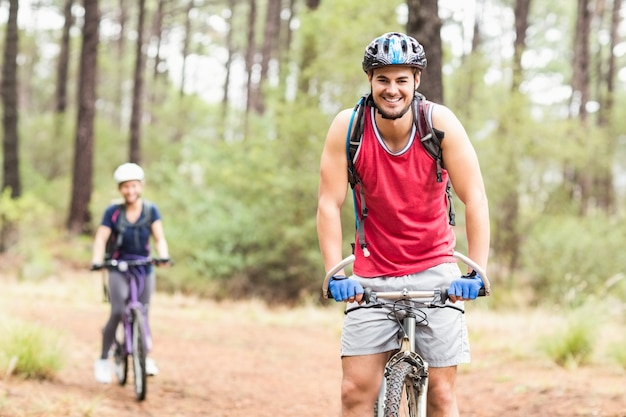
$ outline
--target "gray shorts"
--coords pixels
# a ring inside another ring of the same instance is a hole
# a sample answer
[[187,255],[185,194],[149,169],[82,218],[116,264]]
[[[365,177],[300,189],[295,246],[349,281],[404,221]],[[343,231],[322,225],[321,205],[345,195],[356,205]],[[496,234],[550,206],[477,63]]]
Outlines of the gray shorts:
[[[421,310],[428,324],[418,324],[416,329],[417,351],[432,367],[446,367],[470,362],[470,352],[466,321],[463,313],[453,308],[427,308]],[[399,349],[398,333],[400,324],[388,318],[390,310],[386,308],[360,308],[346,314],[343,326],[341,352],[341,356],[354,356],[381,353]],[[369,287],[376,291],[398,291],[406,288],[410,290],[432,290],[436,288],[447,288],[452,280],[462,276],[456,263],[445,263],[422,272],[400,277],[370,278],[352,277],[360,282],[363,287]],[[348,303],[346,310],[359,306],[355,303]],[[455,306],[463,309],[463,302],[456,302]]]

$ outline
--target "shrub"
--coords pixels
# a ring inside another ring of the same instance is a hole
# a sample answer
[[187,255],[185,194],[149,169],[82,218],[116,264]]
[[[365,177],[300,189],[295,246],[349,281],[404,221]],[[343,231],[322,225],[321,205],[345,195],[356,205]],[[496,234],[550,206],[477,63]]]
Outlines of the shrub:
[[37,325],[22,323],[13,322],[0,324],[2,331],[0,337],[0,368],[6,374],[17,374],[29,379],[53,379],[56,373],[61,369],[63,362],[63,354],[59,335],[49,330]]
[[593,353],[596,336],[599,330],[597,325],[598,321],[591,315],[587,309],[581,308],[572,312],[565,325],[559,330],[541,339],[541,350],[547,354],[550,359],[560,366],[570,368],[589,363]]
[[[587,218],[560,216],[544,216],[530,229],[523,251],[522,268],[531,276],[530,280],[540,302],[564,304],[576,307],[581,305],[591,296],[606,296],[607,285],[618,272],[626,270],[626,258],[621,255],[623,236],[623,231],[617,221],[600,216],[592,216]],[[623,286],[618,285],[610,289],[612,295],[618,298],[626,297]]]
[[626,338],[622,338],[622,340],[612,345],[609,352],[609,356],[619,365],[626,370]]

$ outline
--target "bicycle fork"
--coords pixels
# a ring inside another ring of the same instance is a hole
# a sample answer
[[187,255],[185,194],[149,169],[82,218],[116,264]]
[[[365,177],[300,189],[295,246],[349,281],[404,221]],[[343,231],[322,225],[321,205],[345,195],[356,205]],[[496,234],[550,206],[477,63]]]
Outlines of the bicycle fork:
[[[143,318],[141,321],[145,337],[146,349],[146,354],[151,350],[152,342],[151,336],[148,324],[147,305],[145,306],[136,301],[130,301],[126,307],[125,332],[125,348],[127,354],[132,354],[132,331],[134,316],[135,312]],[[138,300],[138,289],[137,280],[135,277],[131,277],[130,282],[130,300]]]
[[414,372],[409,375],[410,383],[418,394],[418,413],[416,417],[426,417],[427,403],[428,377],[428,363],[423,360],[416,352],[416,315],[408,311],[403,319],[402,338],[399,351],[390,358],[385,367],[385,372],[378,395],[377,406],[375,412],[377,416],[384,416],[384,411],[386,392],[386,379],[393,365],[401,361],[405,361],[409,363],[413,366]]
[[132,332],[134,317],[135,312],[143,318],[141,321],[145,336],[146,350],[148,353],[151,349],[152,341],[151,337],[147,323],[147,316],[143,310],[140,305],[132,305],[127,306],[127,312],[124,325],[125,339],[125,350],[127,354],[132,354]]
[[418,408],[419,412],[418,417],[426,417],[427,405],[428,375],[428,363],[421,358],[416,352],[416,317],[414,313],[408,312],[403,320],[403,328],[404,334],[402,339],[400,352],[393,356],[398,358],[395,360],[406,360],[413,364],[414,373],[410,375],[411,379],[411,383],[418,394]]

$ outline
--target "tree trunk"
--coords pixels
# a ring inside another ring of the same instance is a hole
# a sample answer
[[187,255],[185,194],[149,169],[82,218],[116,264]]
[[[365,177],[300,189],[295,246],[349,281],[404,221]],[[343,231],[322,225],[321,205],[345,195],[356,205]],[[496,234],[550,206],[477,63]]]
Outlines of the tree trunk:
[[55,112],[60,115],[66,112],[67,104],[67,91],[68,69],[70,46],[70,30],[74,23],[74,19],[72,13],[73,0],[66,0],[63,10],[64,18],[64,23],[60,47],[59,59],[57,67],[56,101],[55,108]]
[[280,84],[283,91],[287,91],[287,81],[290,70],[290,60],[293,35],[292,23],[296,12],[295,7],[295,0],[288,0],[288,10],[289,14],[287,19],[281,19],[282,28],[281,29],[282,36],[281,37],[281,44],[278,51],[278,58],[281,65],[280,78]]
[[523,53],[526,47],[526,33],[528,26],[528,18],[531,0],[516,0],[514,12],[515,12],[515,34],[513,64],[513,74],[512,91],[515,92],[519,90],[523,76],[523,71],[521,62]]
[[[157,9],[154,14],[150,31],[150,35],[146,41],[146,48],[151,49],[153,44],[155,45],[154,58],[152,62],[152,87],[145,92],[148,105],[148,110],[146,113],[150,124],[157,122],[157,113],[155,110],[157,106],[163,103],[164,97],[164,90],[167,83],[166,61],[162,58],[163,24],[165,13],[165,4],[166,0],[158,0]],[[146,64],[145,72],[147,77],[148,67],[148,57],[146,56]]]
[[185,20],[183,44],[182,53],[182,68],[181,73],[180,92],[180,96],[183,97],[185,92],[186,74],[187,60],[189,53],[189,45],[191,36],[191,12],[194,6],[194,0],[189,0],[186,11]]
[[83,0],[85,15],[84,16],[83,39],[80,61],[80,72],[79,77],[77,127],[75,144],[71,199],[69,216],[67,225],[70,235],[77,235],[81,233],[91,233],[89,205],[92,190],[94,127],[96,95],[97,63],[97,52],[99,40],[99,20],[100,22],[98,0]]
[[574,35],[573,56],[573,60],[572,65],[573,69],[571,85],[573,91],[570,108],[573,112],[572,116],[576,116],[585,124],[587,117],[586,104],[589,99],[589,41],[591,17],[591,13],[589,9],[589,0],[578,0],[578,7],[575,31]]
[[117,126],[121,129],[124,123],[127,119],[124,115],[124,87],[127,74],[126,73],[126,65],[121,64],[125,62],[126,50],[126,36],[128,17],[128,5],[126,0],[119,0],[119,15],[118,19],[119,27],[119,36],[117,40],[117,57],[119,64],[117,67],[117,82],[115,88],[115,104],[118,111],[113,113]]
[[137,30],[136,51],[136,55],[134,77],[134,84],[132,104],[132,111],[130,125],[130,161],[139,164],[141,163],[141,130],[143,115],[143,104],[144,74],[145,60],[143,48],[144,36],[145,6],[145,0],[139,0],[138,21]]
[[280,24],[281,0],[268,0],[262,51],[260,77],[256,91],[257,96],[253,103],[255,107],[254,109],[256,113],[261,114],[265,113],[265,101],[263,93],[263,89],[268,77],[269,64],[272,60],[276,60],[277,56],[277,49],[279,44]]
[[599,120],[598,122],[600,126],[606,126],[609,121],[609,117],[613,110],[614,104],[615,83],[616,69],[616,57],[614,52],[620,41],[620,39],[618,31],[620,23],[620,12],[622,4],[622,0],[613,0],[613,6],[611,14],[610,39],[609,46],[609,53],[607,59],[607,70],[604,78],[606,86],[606,94],[605,98],[601,104],[599,112]]
[[162,38],[163,22],[165,11],[165,0],[159,0],[153,23],[152,36],[156,38],[156,48],[154,61],[153,74],[153,78],[156,82],[161,75],[161,71],[160,67],[162,62],[161,51]]
[[222,121],[221,119],[222,126],[221,131],[225,134],[228,117],[229,102],[230,84],[230,79],[232,68],[233,57],[235,53],[233,40],[234,32],[234,27],[233,29],[236,1],[237,0],[228,0],[228,6],[231,14],[228,19],[228,24],[229,28],[226,37],[227,59],[225,65],[226,74],[223,88],[222,107]]
[[[57,65],[54,111],[54,138],[60,138],[66,135],[65,128],[67,104],[67,91],[69,67],[69,60],[71,44],[70,32],[74,24],[75,20],[72,14],[72,7],[75,0],[66,0],[63,8],[64,24],[59,49],[60,50]],[[51,180],[66,172],[67,160],[64,153],[57,152],[49,156],[49,160],[50,168],[46,177]]]
[[482,43],[482,38],[480,29],[483,19],[483,11],[485,8],[485,0],[479,0],[476,4],[476,8],[477,10],[474,17],[473,28],[473,32],[471,44],[471,49],[470,54],[478,52],[479,48]]
[[[577,5],[577,14],[573,50],[573,60],[572,65],[573,69],[571,82],[572,90],[572,95],[570,103],[570,117],[578,119],[582,130],[587,129],[587,114],[586,105],[589,100],[589,61],[590,57],[589,46],[589,39],[592,16],[589,6],[589,0],[578,0]],[[574,170],[573,181],[569,186],[572,197],[579,195],[580,205],[580,215],[585,216],[588,210],[592,193],[593,178],[591,173],[584,170]],[[579,144],[584,147],[585,143]]]
[[[600,98],[600,108],[598,114],[598,124],[603,130],[607,132],[606,137],[605,151],[602,155],[612,162],[612,157],[617,146],[616,135],[610,129],[610,122],[613,111],[614,103],[616,68],[616,57],[614,52],[620,40],[618,30],[620,22],[620,18],[619,14],[622,6],[622,0],[613,0],[613,4],[611,12],[610,27],[609,31],[610,35],[607,60],[605,64],[606,72],[600,77],[600,90],[605,92],[604,96]],[[613,214],[616,210],[616,204],[615,191],[613,187],[613,163],[607,163],[602,165],[601,171],[595,181],[594,189],[598,206],[608,214]]]
[[[2,68],[1,94],[3,109],[3,133],[4,137],[3,146],[3,179],[2,192],[9,187],[12,200],[21,196],[21,183],[19,171],[18,95],[17,90],[18,86],[17,75],[18,33],[17,19],[19,6],[17,0],[10,0],[8,20],[6,30],[4,57]],[[18,232],[17,225],[2,215],[0,219],[0,253],[4,252],[10,247],[16,244],[18,240]]]
[[12,199],[21,196],[21,182],[19,172],[18,96],[17,91],[18,86],[17,73],[18,38],[18,26],[17,22],[18,8],[18,0],[10,0],[9,4],[10,8],[6,32],[1,88],[3,111],[3,132],[4,136],[3,149],[3,190],[10,187]]
[[430,100],[439,103],[443,103],[442,62],[442,45],[440,33],[442,23],[438,13],[438,2],[435,0],[407,0],[408,11],[407,34],[417,39],[424,47],[427,59],[427,68],[422,72],[421,83],[418,90]]
[[[498,203],[495,217],[497,226],[494,231],[494,247],[503,264],[512,271],[517,269],[519,262],[522,238],[520,223],[520,197],[517,185],[521,182],[519,158],[521,143],[526,139],[520,136],[516,141],[498,141],[496,145],[499,153],[503,159],[508,172],[503,183],[506,191],[504,196]],[[511,86],[511,97],[508,103],[510,116],[501,122],[498,128],[497,137],[511,137],[527,115],[522,111],[512,110],[526,101],[518,89],[523,79],[523,69],[521,65],[521,59],[526,46],[526,34],[528,27],[528,14],[531,0],[516,0],[514,10],[516,36],[514,40],[513,73],[513,78]]]
[[249,124],[249,120],[250,112],[256,107],[254,101],[256,95],[254,90],[255,86],[253,78],[253,74],[256,49],[255,43],[256,17],[257,12],[256,7],[256,0],[249,0],[248,32],[247,33],[247,46],[245,62],[246,66],[247,75],[246,94],[247,92],[245,125],[245,132],[244,136],[247,136]]

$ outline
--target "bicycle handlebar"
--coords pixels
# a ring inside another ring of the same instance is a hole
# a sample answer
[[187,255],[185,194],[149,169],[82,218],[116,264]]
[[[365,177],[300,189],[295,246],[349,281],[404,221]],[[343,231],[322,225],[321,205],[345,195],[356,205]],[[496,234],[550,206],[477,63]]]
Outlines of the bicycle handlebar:
[[[485,295],[487,296],[491,294],[490,282],[486,273],[480,265],[468,257],[454,250],[453,256],[477,272],[482,278],[484,287],[480,290],[479,295]],[[328,285],[330,280],[336,273],[355,261],[355,255],[351,254],[331,268],[326,274],[322,288],[322,294],[324,299],[328,299]],[[432,297],[435,291],[405,291],[400,293],[396,292],[390,293],[377,293],[377,296],[383,298],[427,298]],[[439,290],[442,294],[442,300],[447,299],[447,290]]]
[[91,266],[91,271],[99,270],[112,267],[117,269],[122,272],[127,271],[129,267],[136,266],[158,265],[162,265],[166,264],[173,265],[173,261],[169,259],[153,258],[145,258],[147,259],[125,260],[119,260],[115,259],[107,260],[101,264],[95,264]]

